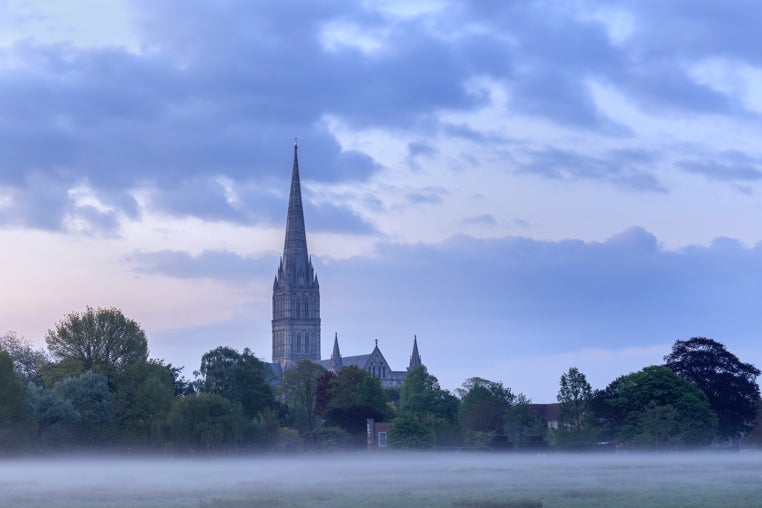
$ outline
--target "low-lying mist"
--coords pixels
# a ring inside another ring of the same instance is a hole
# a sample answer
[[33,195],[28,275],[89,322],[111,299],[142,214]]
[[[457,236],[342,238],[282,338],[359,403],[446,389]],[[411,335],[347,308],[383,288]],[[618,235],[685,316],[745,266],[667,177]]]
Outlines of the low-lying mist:
[[499,507],[684,506],[762,506],[762,452],[742,452],[638,454],[559,454],[537,455],[452,452],[408,453],[362,451],[353,453],[280,456],[274,455],[225,458],[109,457],[95,456],[3,459],[0,463],[0,506],[97,506],[256,507],[427,506]]

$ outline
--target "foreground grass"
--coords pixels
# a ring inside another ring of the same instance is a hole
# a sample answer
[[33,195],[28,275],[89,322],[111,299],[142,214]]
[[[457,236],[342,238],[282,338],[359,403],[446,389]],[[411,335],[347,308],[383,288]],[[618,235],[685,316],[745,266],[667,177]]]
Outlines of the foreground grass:
[[236,458],[232,459],[92,458],[41,460],[8,460],[0,462],[0,506],[37,507],[133,507],[142,506],[220,508],[267,507],[315,507],[394,506],[483,508],[594,507],[673,507],[760,506],[762,495],[762,452],[648,455],[554,455],[540,456],[501,454],[443,453],[403,454],[369,453],[341,455]]

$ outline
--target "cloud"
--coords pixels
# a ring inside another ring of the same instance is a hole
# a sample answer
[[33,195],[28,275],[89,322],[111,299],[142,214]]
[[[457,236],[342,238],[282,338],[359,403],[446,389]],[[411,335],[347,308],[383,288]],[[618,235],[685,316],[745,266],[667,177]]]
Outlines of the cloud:
[[[67,189],[86,181],[117,212],[137,216],[130,192],[136,188],[152,188],[163,213],[233,221],[247,215],[231,207],[214,180],[222,175],[240,187],[265,184],[273,188],[288,180],[290,165],[288,147],[293,136],[301,138],[305,180],[328,184],[366,182],[387,168],[362,150],[345,150],[322,119],[333,115],[352,130],[398,131],[414,139],[407,144],[409,169],[418,170],[417,158],[442,156],[442,146],[421,140],[426,132],[504,148],[506,136],[435,119],[443,112],[473,112],[491,106],[489,94],[474,92],[467,83],[486,78],[506,95],[505,114],[518,113],[576,134],[608,139],[631,139],[636,132],[620,118],[605,115],[590,92],[589,80],[610,84],[632,102],[656,114],[705,115],[750,118],[738,100],[695,79],[690,68],[714,56],[758,66],[760,58],[752,49],[760,37],[751,20],[759,8],[747,3],[740,9],[721,9],[706,2],[674,2],[649,5],[620,0],[606,8],[631,20],[625,33],[613,38],[610,16],[597,15],[598,5],[584,1],[550,8],[543,2],[453,3],[421,13],[403,13],[372,4],[290,2],[279,6],[233,0],[224,4],[189,3],[183,6],[133,2],[135,45],[102,47],[45,42],[31,38],[0,48],[0,137],[0,184],[23,195],[29,174],[39,174],[50,182],[49,191],[61,202]],[[594,179],[635,190],[664,191],[665,187],[643,160],[612,149],[578,152],[543,142],[535,133],[526,145],[531,158],[522,169],[555,178]],[[49,208],[46,220],[13,200],[8,215],[30,227],[55,227],[66,213],[63,205]],[[680,155],[683,169],[708,175],[735,175],[734,179],[751,180],[757,170],[733,165],[719,171]],[[209,193],[194,200],[190,194],[205,187]]]
[[743,153],[735,151],[726,151],[713,157],[709,155],[699,159],[687,159],[676,162],[677,167],[687,172],[701,175],[711,181],[732,182],[754,182],[762,179],[762,172],[760,160]]
[[654,174],[645,168],[655,159],[655,155],[639,150],[614,150],[599,156],[594,156],[568,150],[551,148],[529,152],[529,161],[521,166],[521,171],[536,174],[554,179],[587,180],[595,180],[634,190],[652,192],[666,192],[666,188],[659,181]]
[[165,250],[154,252],[135,252],[127,257],[127,261],[133,264],[137,272],[151,274],[160,274],[182,279],[195,278],[201,278],[214,279],[236,284],[246,284],[261,276],[272,263],[270,259],[244,257],[228,251],[205,251],[195,256],[186,252]]
[[[650,346],[697,334],[746,343],[756,340],[750,333],[762,325],[755,304],[760,295],[762,266],[761,246],[750,248],[722,239],[705,248],[698,246],[675,252],[662,249],[656,237],[641,228],[631,228],[603,242],[562,241],[555,242],[516,237],[483,240],[462,236],[434,246],[385,244],[373,260],[355,258],[318,266],[322,290],[333,303],[323,305],[328,313],[332,305],[365,317],[362,323],[343,323],[353,334],[370,333],[395,337],[413,333],[406,328],[412,326],[438,337],[438,346],[456,355],[457,345],[467,336],[472,347],[535,353],[560,349]],[[470,336],[476,328],[479,337]],[[510,336],[510,346],[503,343]]]
[[494,216],[490,214],[483,214],[478,216],[464,217],[462,220],[463,223],[469,225],[497,226],[497,222]]

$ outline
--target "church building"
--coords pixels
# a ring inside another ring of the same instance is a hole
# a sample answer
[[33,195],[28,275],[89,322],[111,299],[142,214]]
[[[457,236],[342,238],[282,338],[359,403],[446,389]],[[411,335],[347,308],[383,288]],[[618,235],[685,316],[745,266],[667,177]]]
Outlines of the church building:
[[321,329],[319,283],[308,253],[298,165],[298,144],[294,142],[294,156],[283,254],[274,280],[272,303],[272,369],[279,380],[283,372],[301,360],[308,360],[319,364],[330,370],[336,371],[351,365],[363,369],[380,380],[383,387],[401,387],[409,370],[421,365],[416,338],[413,343],[413,350],[407,371],[393,371],[378,347],[378,339],[371,354],[341,357],[337,333],[334,338],[333,351],[329,359],[321,361]]

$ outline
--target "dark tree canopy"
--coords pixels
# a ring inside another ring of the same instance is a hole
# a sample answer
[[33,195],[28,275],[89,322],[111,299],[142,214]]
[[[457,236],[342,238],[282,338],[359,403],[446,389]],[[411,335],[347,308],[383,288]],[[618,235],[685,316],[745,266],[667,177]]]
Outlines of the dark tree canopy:
[[170,410],[175,393],[175,368],[160,361],[151,359],[147,362],[134,364],[129,367],[117,378],[116,387],[112,396],[116,418],[121,440],[131,446],[148,444],[151,439],[151,430],[153,425],[165,417]]
[[157,427],[159,436],[166,448],[179,450],[188,449],[204,450],[208,451],[238,446],[242,441],[245,425],[245,421],[239,404],[235,404],[216,394],[203,393],[176,398],[168,415]]
[[96,444],[104,442],[110,437],[114,420],[114,410],[109,394],[109,386],[105,376],[88,371],[76,377],[70,377],[56,384],[53,389],[59,397],[70,402],[75,411],[80,415],[76,428],[76,434],[82,444]]
[[433,437],[432,433],[416,416],[409,412],[402,411],[394,420],[388,434],[389,445],[395,448],[415,449],[430,448],[433,444]]
[[272,374],[271,367],[255,357],[249,349],[245,348],[243,353],[239,353],[234,349],[220,346],[204,354],[202,358],[200,369],[198,373],[201,377],[197,383],[200,392],[217,394],[234,403],[239,403],[242,407],[245,415],[250,418],[257,416],[264,410],[273,408],[275,404],[274,394],[270,381]]
[[40,372],[41,368],[47,363],[48,359],[44,352],[32,348],[28,341],[20,337],[14,332],[8,332],[0,337],[0,350],[4,350],[8,352],[13,362],[13,366],[20,378],[24,382],[33,382],[37,384],[42,384]]
[[297,429],[303,433],[315,430],[317,423],[317,400],[318,380],[327,371],[323,367],[307,360],[302,360],[284,373],[281,386],[285,401],[294,417]]
[[467,445],[478,447],[503,447],[508,446],[508,438],[505,428],[510,409],[517,401],[517,396],[513,394],[510,388],[506,387],[501,383],[475,377],[467,380],[463,383],[462,387],[456,390],[460,397],[459,419]]
[[88,307],[84,313],[71,313],[53,329],[48,331],[46,338],[47,347],[54,358],[60,361],[65,371],[59,378],[68,375],[77,375],[89,370],[106,376],[111,380],[117,373],[121,372],[130,364],[147,361],[148,355],[147,339],[144,330],[133,320],[125,317],[118,308],[102,308],[94,309]]
[[322,416],[326,418],[328,425],[334,425],[340,427],[355,436],[364,435],[366,426],[366,419],[371,418],[378,420],[382,420],[388,415],[387,400],[378,379],[372,376],[366,371],[354,366],[349,366],[340,370],[335,377],[323,376],[321,380],[328,379],[329,387],[327,391],[327,399],[322,410]]
[[584,374],[575,367],[571,367],[568,371],[561,376],[559,391],[556,398],[560,404],[559,427],[553,434],[557,445],[564,447],[575,447],[586,446],[592,443],[594,438],[593,424],[590,404],[592,397],[592,389]]
[[413,413],[422,420],[441,419],[451,422],[456,422],[459,403],[457,398],[448,391],[441,388],[436,377],[428,373],[426,367],[422,365],[409,371],[400,391],[400,409]]
[[[427,372],[426,367],[422,365],[408,371],[405,381],[400,391],[400,412],[394,421],[397,438],[401,438],[403,430],[411,431],[416,428],[404,419],[397,424],[397,420],[404,415],[413,415],[426,430],[430,436],[422,441],[418,441],[423,434],[417,436],[412,439],[420,445],[427,443],[442,446],[456,446],[460,444],[462,438],[458,422],[459,399],[448,391],[441,388],[436,377]],[[414,446],[410,443],[403,446]]]
[[0,427],[14,422],[19,419],[21,412],[21,402],[23,397],[24,387],[14,371],[13,362],[9,353],[5,351],[0,350]]
[[702,390],[719,419],[718,434],[723,439],[737,439],[753,428],[756,415],[756,407],[760,394],[756,379],[760,372],[754,365],[742,362],[722,344],[711,339],[702,337],[695,337],[686,341],[680,340],[676,341],[670,354],[665,357],[665,366],[682,378],[693,382]]
[[608,421],[617,440],[625,444],[649,447],[669,447],[703,445],[709,444],[716,432],[717,417],[710,407],[707,398],[695,384],[679,377],[668,369],[658,366],[652,366],[616,379],[604,390],[596,393],[597,407],[602,410],[595,416]]

